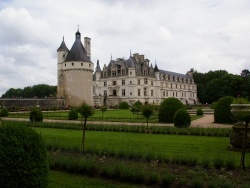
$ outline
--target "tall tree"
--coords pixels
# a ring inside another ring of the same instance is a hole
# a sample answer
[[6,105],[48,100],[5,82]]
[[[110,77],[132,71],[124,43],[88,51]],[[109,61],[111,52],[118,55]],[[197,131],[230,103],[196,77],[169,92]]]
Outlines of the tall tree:
[[86,152],[85,151],[85,136],[86,126],[87,118],[88,118],[94,114],[94,111],[92,107],[85,103],[84,103],[78,107],[78,112],[81,114],[82,118],[82,132],[83,130],[82,139],[82,153]]

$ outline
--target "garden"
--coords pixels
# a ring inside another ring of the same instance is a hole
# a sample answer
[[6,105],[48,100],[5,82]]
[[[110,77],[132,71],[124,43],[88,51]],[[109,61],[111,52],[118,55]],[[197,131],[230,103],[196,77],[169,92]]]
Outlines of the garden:
[[[170,126],[166,122],[163,126],[158,124],[158,118],[156,113],[152,113],[151,116],[146,116],[144,112],[133,112],[127,109],[104,110],[97,109],[87,119],[84,146],[84,150],[82,150],[82,143],[83,127],[82,120],[84,116],[78,113],[78,121],[56,122],[49,122],[35,121],[34,116],[28,121],[20,121],[2,120],[1,125],[6,126],[10,125],[30,127],[43,138],[45,147],[47,151],[49,170],[50,168],[48,187],[81,187],[85,186],[102,187],[210,187],[250,187],[249,175],[248,171],[242,172],[240,168],[241,155],[240,151],[230,149],[230,144],[229,137],[232,131],[232,128],[193,128],[186,126],[181,128]],[[55,111],[43,111],[43,118],[67,120],[69,116],[69,111]],[[107,123],[112,119],[119,122],[147,122],[147,117],[150,123],[149,127],[137,124],[131,125],[122,124],[114,125]],[[29,118],[31,113],[25,113],[9,113],[9,117]],[[247,151],[245,163],[248,170],[250,167],[250,155]],[[190,121],[196,118],[202,117],[202,114],[190,116]],[[182,110],[178,116],[186,117],[186,113]],[[95,121],[106,121],[106,124],[95,124]],[[89,120],[93,123],[88,124]]]

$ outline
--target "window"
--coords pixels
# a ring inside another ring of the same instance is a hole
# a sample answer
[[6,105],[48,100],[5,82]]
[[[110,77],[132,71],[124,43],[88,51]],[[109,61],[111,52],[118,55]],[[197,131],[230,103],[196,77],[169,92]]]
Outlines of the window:
[[81,66],[83,66],[83,63],[81,63]]
[[154,90],[151,90],[151,96],[155,95],[154,94]]
[[146,78],[144,78],[144,84],[148,84],[148,79]]
[[153,86],[153,81],[151,81],[151,86]]
[[130,76],[132,74],[131,70],[130,72]]
[[142,90],[138,89],[138,96],[141,96],[141,91]]
[[63,58],[65,58],[65,54],[63,54]]
[[122,96],[125,96],[125,89],[122,89]]
[[130,84],[132,84],[132,81],[130,81]]
[[132,96],[132,92],[130,92],[130,96]]
[[125,85],[125,80],[122,80],[122,85]]
[[140,79],[138,79],[138,85],[140,85]]
[[72,63],[72,66],[74,66],[74,63]]
[[107,82],[105,80],[104,82],[104,86],[107,86]]
[[116,81],[113,81],[113,85],[116,85]]
[[91,66],[91,64],[89,64],[89,69]]
[[113,96],[116,96],[117,95],[117,91],[115,90],[113,90]]
[[163,91],[163,95],[165,98],[165,91]]
[[107,96],[107,92],[108,91],[104,90],[104,96]]
[[147,96],[147,88],[144,88],[144,96]]
[[66,62],[65,65],[66,67]]

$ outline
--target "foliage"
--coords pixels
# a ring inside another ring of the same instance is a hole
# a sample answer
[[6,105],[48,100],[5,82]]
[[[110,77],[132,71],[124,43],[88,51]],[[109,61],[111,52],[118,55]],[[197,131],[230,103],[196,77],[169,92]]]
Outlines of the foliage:
[[0,117],[7,117],[9,113],[7,108],[2,108],[0,111]]
[[47,187],[48,179],[47,181],[48,173],[48,163],[47,158],[46,151],[42,137],[35,131],[25,126],[17,126],[13,124],[11,125],[4,125],[0,126],[0,175],[0,187]]
[[198,116],[204,115],[203,114],[203,110],[201,109],[197,109],[196,114]]
[[94,114],[94,110],[93,107],[88,105],[89,104],[84,103],[82,104],[78,107],[78,111],[81,115],[83,119],[84,117],[84,123],[82,123],[82,132],[83,130],[82,139],[82,151],[84,154],[85,145],[84,147],[85,143],[85,134],[86,128],[87,118],[93,115]]
[[119,109],[129,109],[129,104],[125,101],[123,101],[119,103]]
[[238,97],[234,99],[232,103],[233,104],[249,104],[249,102],[246,98]]
[[221,98],[225,96],[230,96],[235,97],[239,95],[243,97],[249,97],[250,95],[250,80],[249,71],[245,69],[245,70],[242,71],[241,75],[235,75],[231,74],[224,70],[212,71],[207,72],[209,73],[198,73],[196,70],[194,73],[194,78],[195,82],[197,85],[197,94],[200,102],[204,104],[207,103],[211,104],[212,103],[219,100]]
[[184,107],[183,103],[178,99],[176,98],[171,97],[166,99],[160,104],[160,106],[158,112],[158,114],[159,122],[172,123],[173,123],[173,118],[176,111]]
[[36,107],[35,107],[31,109],[29,118],[31,122],[42,122],[43,120],[43,114],[40,108]]
[[30,98],[36,97],[40,98],[49,97],[54,97],[56,94],[57,86],[51,86],[44,84],[41,84],[37,85],[25,87],[24,89],[18,89],[10,88],[6,93],[2,95],[2,98],[17,98],[15,97]]
[[215,109],[215,108],[217,104],[217,102],[213,102],[211,105],[211,109]]
[[231,109],[230,105],[231,105],[234,99],[234,98],[230,96],[226,96],[219,99],[214,110],[214,121],[217,123],[232,123],[233,119],[232,121]]
[[68,116],[68,120],[77,120],[78,118],[78,113],[76,109],[71,109],[69,112]]
[[177,111],[176,112],[174,115],[173,122],[174,120],[174,126],[178,128],[189,127],[191,123],[191,118],[189,114],[185,109],[182,108]]
[[149,131],[148,126],[148,122],[149,118],[153,115],[154,111],[154,109],[152,105],[147,104],[143,106],[142,109],[142,115],[146,118],[147,124],[147,131]]

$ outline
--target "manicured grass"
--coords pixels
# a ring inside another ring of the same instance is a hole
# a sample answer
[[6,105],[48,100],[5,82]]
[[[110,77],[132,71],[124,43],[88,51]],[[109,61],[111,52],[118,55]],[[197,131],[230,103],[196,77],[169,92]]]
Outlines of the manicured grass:
[[[91,131],[86,131],[86,148],[93,148],[97,150],[106,151],[111,151],[115,152],[120,151],[127,152],[131,152],[135,151],[144,154],[150,153],[155,154],[160,154],[166,156],[170,158],[177,155],[194,156],[201,160],[204,157],[212,159],[216,157],[225,158],[232,157],[236,159],[236,161],[240,161],[240,152],[234,152],[228,150],[229,142],[229,137],[217,137],[197,136],[167,135],[145,134],[133,133],[113,132]],[[33,128],[42,134],[45,140],[46,145],[59,147],[60,148],[75,148],[79,149],[81,142],[81,136],[82,132],[78,130],[47,129],[45,128]],[[250,155],[247,153],[247,162],[249,159]]]
[[86,187],[105,188],[114,188],[121,187],[119,188],[138,187],[130,184],[121,183],[113,181],[104,180],[99,178],[88,177],[81,175],[72,174],[64,172],[58,171],[53,171],[51,170],[49,174],[49,183],[48,188],[81,188]]

